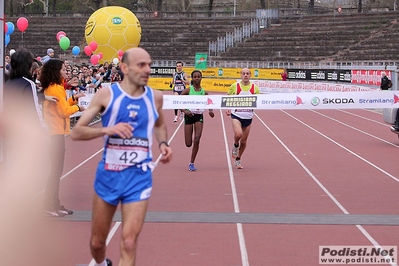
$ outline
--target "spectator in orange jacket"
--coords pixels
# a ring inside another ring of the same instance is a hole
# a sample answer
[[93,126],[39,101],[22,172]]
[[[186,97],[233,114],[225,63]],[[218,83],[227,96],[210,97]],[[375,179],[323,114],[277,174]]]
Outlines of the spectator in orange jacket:
[[65,135],[70,133],[70,116],[76,112],[85,110],[82,106],[78,105],[78,98],[84,96],[82,92],[67,99],[66,92],[64,88],[64,81],[67,75],[64,62],[58,59],[54,59],[46,62],[43,66],[41,73],[40,80],[46,96],[52,96],[58,99],[57,105],[48,101],[44,101],[43,106],[44,116],[48,129],[50,137],[50,149],[51,171],[46,187],[44,203],[44,211],[46,215],[58,217],[73,213],[73,211],[67,209],[60,203],[59,192],[60,179],[63,169],[65,150]]

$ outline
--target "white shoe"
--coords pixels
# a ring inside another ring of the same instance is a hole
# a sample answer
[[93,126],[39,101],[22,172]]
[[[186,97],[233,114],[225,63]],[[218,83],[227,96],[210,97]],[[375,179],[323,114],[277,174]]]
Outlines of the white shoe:
[[241,162],[240,160],[235,160],[235,165],[236,169],[243,169],[243,165],[242,167]]
[[178,116],[175,116],[173,122],[177,122],[178,120]]
[[233,144],[232,154],[232,158],[234,159],[238,157],[239,147],[235,147]]

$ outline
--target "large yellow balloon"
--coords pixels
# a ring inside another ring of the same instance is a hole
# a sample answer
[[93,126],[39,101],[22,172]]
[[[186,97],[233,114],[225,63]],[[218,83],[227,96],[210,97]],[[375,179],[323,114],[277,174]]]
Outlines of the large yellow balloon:
[[91,15],[86,24],[85,31],[86,41],[88,45],[93,41],[97,42],[98,48],[92,53],[96,54],[100,52],[103,54],[103,58],[98,62],[102,63],[106,62],[111,63],[114,58],[118,58],[118,51],[121,50],[125,51],[130,48],[138,47],[141,39],[141,28],[140,23],[136,16],[129,10],[125,8],[117,6],[108,6],[97,10]]

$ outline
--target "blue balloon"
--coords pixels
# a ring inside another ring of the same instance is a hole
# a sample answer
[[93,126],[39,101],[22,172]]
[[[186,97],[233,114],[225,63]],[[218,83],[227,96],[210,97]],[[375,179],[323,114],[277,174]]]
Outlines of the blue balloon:
[[7,46],[9,44],[10,40],[10,35],[6,34],[5,35],[5,39],[4,37],[5,41],[5,46]]
[[78,55],[80,52],[80,48],[78,46],[74,46],[72,49],[72,54],[74,55]]
[[15,28],[14,24],[12,22],[8,22],[6,23],[8,27],[8,29],[7,34],[10,35],[14,32]]

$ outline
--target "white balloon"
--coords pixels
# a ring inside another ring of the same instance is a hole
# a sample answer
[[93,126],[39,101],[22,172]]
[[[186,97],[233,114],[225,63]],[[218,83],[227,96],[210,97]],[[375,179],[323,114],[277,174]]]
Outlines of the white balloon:
[[9,53],[10,55],[10,56],[16,52],[14,49],[11,49]]
[[119,61],[118,58],[114,58],[112,62],[114,63],[112,64],[116,64],[114,65],[118,64]]

